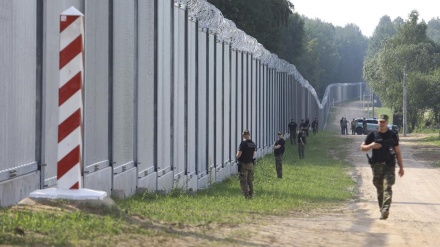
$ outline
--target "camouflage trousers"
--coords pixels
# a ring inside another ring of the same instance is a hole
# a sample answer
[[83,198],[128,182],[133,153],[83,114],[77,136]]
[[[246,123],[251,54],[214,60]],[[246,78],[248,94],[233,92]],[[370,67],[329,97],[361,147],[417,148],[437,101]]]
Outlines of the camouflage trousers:
[[304,153],[305,145],[301,143],[298,144],[298,151],[300,160],[302,158],[304,158]]
[[384,163],[375,163],[372,165],[373,177],[373,183],[377,190],[377,197],[380,210],[384,210],[388,211],[390,208],[392,200],[392,186],[395,182],[395,164],[391,165]]
[[292,145],[296,145],[296,132],[291,132],[290,135],[290,141]]
[[240,184],[243,195],[248,199],[253,197],[253,175],[254,173],[253,164],[252,162],[250,163],[242,163],[242,165],[241,169],[239,173]]
[[276,156],[275,154],[276,168],[277,176],[278,178],[282,178],[282,158],[283,154],[277,154]]

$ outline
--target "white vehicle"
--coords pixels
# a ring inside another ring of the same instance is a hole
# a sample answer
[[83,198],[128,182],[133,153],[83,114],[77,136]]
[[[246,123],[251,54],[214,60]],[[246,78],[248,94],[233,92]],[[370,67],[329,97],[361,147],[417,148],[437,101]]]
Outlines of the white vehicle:
[[[354,120],[358,121],[357,122],[356,129],[356,134],[360,135],[365,134],[367,134],[370,132],[378,130],[378,120],[375,118],[366,118],[367,124],[367,129],[365,133],[364,134],[363,128],[363,118],[359,118]],[[397,135],[399,132],[399,127],[396,125],[388,124],[388,126],[389,130],[394,131]]]

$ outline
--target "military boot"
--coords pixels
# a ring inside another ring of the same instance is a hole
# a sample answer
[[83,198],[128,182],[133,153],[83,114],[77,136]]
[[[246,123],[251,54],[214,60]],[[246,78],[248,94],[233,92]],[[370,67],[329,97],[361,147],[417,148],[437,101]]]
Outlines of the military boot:
[[384,209],[381,211],[381,215],[380,220],[386,220],[387,219],[389,215],[389,211]]

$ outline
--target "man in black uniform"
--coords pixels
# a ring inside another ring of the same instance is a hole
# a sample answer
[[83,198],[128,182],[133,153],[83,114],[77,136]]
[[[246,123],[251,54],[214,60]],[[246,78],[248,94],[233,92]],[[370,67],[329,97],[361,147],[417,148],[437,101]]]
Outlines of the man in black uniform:
[[304,130],[306,134],[306,136],[309,136],[309,132],[310,126],[309,118],[306,118],[306,120],[304,124],[305,125]]
[[379,126],[379,130],[371,132],[368,134],[365,140],[361,145],[361,151],[367,151],[372,150],[372,159],[367,154],[373,173],[373,183],[377,190],[377,196],[381,215],[380,219],[384,220],[388,218],[392,197],[392,186],[395,182],[395,169],[396,159],[399,166],[399,170],[398,174],[403,177],[404,171],[400,147],[399,146],[399,139],[396,133],[388,129],[388,115],[382,114],[378,117]]
[[236,157],[239,163],[238,165],[239,171],[240,185],[244,196],[248,199],[253,199],[253,175],[254,171],[253,167],[253,163],[256,153],[256,146],[254,142],[250,138],[250,133],[247,129],[243,133],[244,140],[240,143],[239,148],[236,154]]
[[353,119],[351,123],[352,136],[353,135],[357,134],[356,133],[357,122],[353,117]]
[[282,132],[278,132],[278,140],[275,142],[274,147],[274,152],[276,163],[276,168],[277,176],[278,178],[282,178],[282,158],[285,148],[284,149],[285,143],[285,141],[283,137]]
[[304,120],[305,119],[301,119],[301,122],[299,126],[299,131],[300,131],[306,128],[306,126]]
[[314,134],[318,133],[318,120],[319,119],[315,118],[312,123],[312,127],[313,133]]
[[300,128],[300,130],[298,136],[298,147],[299,157],[300,159],[304,158],[304,152],[306,141],[306,134],[303,128]]
[[367,131],[367,121],[365,117],[364,117],[362,122],[363,126],[363,134],[368,134]]
[[293,117],[288,125],[289,130],[290,134],[290,140],[291,144],[296,145],[296,134],[297,124],[294,120]]

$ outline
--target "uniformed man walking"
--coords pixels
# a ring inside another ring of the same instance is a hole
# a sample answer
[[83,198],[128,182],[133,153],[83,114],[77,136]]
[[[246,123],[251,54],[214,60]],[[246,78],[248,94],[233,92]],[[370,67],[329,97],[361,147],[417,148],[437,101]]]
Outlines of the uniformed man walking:
[[244,197],[248,199],[253,199],[253,178],[254,170],[253,163],[256,153],[256,146],[254,142],[250,138],[250,133],[248,130],[244,130],[242,135],[244,139],[240,144],[236,156],[238,163],[239,174],[240,184]]
[[367,154],[373,173],[373,183],[376,188],[379,207],[381,214],[380,219],[384,220],[388,218],[392,199],[392,186],[395,182],[395,169],[396,159],[399,166],[399,170],[398,174],[402,177],[404,174],[403,162],[399,145],[399,139],[396,133],[388,129],[388,115],[382,114],[378,117],[379,130],[377,131],[370,132],[360,147],[362,151],[367,151],[372,150],[372,155],[371,160]]

